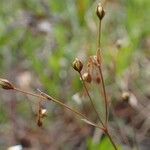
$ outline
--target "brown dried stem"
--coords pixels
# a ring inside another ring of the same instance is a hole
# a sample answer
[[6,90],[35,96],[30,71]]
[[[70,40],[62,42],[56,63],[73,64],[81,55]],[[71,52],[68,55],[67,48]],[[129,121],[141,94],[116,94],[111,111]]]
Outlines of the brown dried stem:
[[105,132],[105,133],[108,137],[113,146],[115,150],[119,150],[118,149],[110,134],[107,129]]
[[97,54],[98,64],[98,68],[100,76],[102,83],[103,94],[104,98],[105,106],[105,115],[106,119],[105,117],[105,123],[107,127],[108,117],[108,103],[106,91],[105,86],[103,75],[101,67],[101,53],[100,48],[101,44],[100,46],[101,40],[101,20],[99,20],[99,24],[98,37],[98,47]]
[[100,50],[101,40],[101,20],[99,20],[99,24],[98,27],[99,25],[98,30],[98,50]]
[[105,118],[106,116],[105,121],[106,127],[108,123],[108,113],[109,115],[108,110],[108,103],[106,91],[105,86],[103,75],[102,71],[101,66],[98,66],[99,71],[102,83],[103,94],[104,98],[105,106]]
[[97,60],[98,66],[97,64],[99,72],[102,83],[103,94],[105,105],[105,118],[106,116],[105,121],[105,123],[103,127],[105,128],[105,133],[108,137],[113,146],[115,150],[117,150],[117,147],[114,141],[113,140],[113,139],[110,134],[108,130],[108,113],[109,115],[108,110],[108,103],[106,91],[104,80],[102,69],[101,67],[102,67],[101,63],[102,64],[101,60],[102,62],[101,57],[101,23],[102,19],[99,19],[98,35],[98,41],[97,56]]
[[41,94],[36,94],[22,90],[18,88],[14,87],[14,90],[18,92],[20,92],[24,94],[33,96],[39,98],[43,100],[53,101],[54,103],[58,104],[63,107],[64,107],[74,113],[80,117],[85,119],[89,122],[91,122],[91,124],[89,124],[100,129],[104,131],[105,129],[102,127],[101,127],[98,125],[89,120],[85,115],[74,109],[65,104],[58,100],[54,98],[49,95],[45,94],[46,93],[41,92]]
[[83,74],[79,73],[81,79],[83,83],[83,85],[87,94],[89,98],[91,103],[94,110],[97,115],[98,118],[103,127],[105,128],[105,126],[97,111],[94,104],[92,99],[90,95],[87,87],[84,80],[83,79],[82,75]]

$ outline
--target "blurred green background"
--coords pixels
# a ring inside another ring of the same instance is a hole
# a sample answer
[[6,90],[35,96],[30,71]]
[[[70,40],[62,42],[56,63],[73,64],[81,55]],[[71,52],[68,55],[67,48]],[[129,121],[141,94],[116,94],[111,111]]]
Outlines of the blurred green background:
[[[84,94],[82,85],[76,72],[72,69],[71,65],[74,58],[79,57],[84,63],[90,55],[94,55],[96,51],[97,41],[97,34],[98,20],[95,14],[96,4],[100,1],[90,0],[1,0],[0,3],[0,73],[1,78],[7,78],[18,86],[28,91],[36,91],[37,88],[41,89],[47,93],[60,99],[74,107],[82,110],[81,106],[72,100],[75,94]],[[102,24],[102,47],[105,78],[108,92],[115,104],[119,101],[121,95],[124,90],[128,90],[134,93],[139,93],[136,95],[144,106],[149,104],[147,99],[150,97],[148,84],[149,80],[150,58],[150,23],[149,19],[150,9],[150,0],[107,0],[104,7],[106,11],[106,14]],[[52,103],[47,106],[48,110],[48,116],[44,121],[44,125],[43,129],[38,128],[36,124],[36,119],[35,115],[37,110],[36,105],[37,100],[30,97],[25,97],[21,95],[1,90],[0,95],[0,149],[6,149],[11,146],[21,144],[32,149],[73,149],[106,150],[112,150],[111,145],[107,139],[103,138],[102,142],[98,142],[94,145],[93,138],[94,129],[77,120],[67,111]],[[126,123],[122,117],[119,121],[124,127]]]

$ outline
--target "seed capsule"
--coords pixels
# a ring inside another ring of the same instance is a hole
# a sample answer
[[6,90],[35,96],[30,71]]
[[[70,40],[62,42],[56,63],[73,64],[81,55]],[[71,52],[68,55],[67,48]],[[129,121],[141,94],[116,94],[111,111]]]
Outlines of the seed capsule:
[[86,72],[86,74],[85,72],[82,76],[84,81],[89,82],[87,83],[91,83],[92,79],[90,74]]
[[43,108],[41,108],[39,114],[41,118],[43,118],[47,116],[47,110]]
[[81,71],[83,67],[83,65],[81,61],[77,58],[76,57],[72,64],[73,67],[76,71],[81,72]]
[[101,83],[101,78],[100,77],[96,77],[96,83],[99,84]]
[[8,90],[14,89],[14,87],[8,80],[0,78],[0,85],[3,89]]
[[122,98],[124,101],[128,101],[130,97],[130,93],[128,92],[123,92],[122,94]]
[[105,12],[102,6],[101,7],[101,3],[99,3],[96,10],[96,13],[100,20],[102,20],[105,15]]
[[42,127],[43,124],[40,118],[39,118],[37,122],[37,125],[40,127]]

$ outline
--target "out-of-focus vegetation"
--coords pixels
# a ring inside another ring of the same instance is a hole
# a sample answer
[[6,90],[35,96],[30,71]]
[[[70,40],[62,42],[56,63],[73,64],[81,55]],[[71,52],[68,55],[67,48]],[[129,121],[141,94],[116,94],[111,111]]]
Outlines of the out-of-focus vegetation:
[[[89,110],[83,88],[78,76],[73,70],[71,66],[72,60],[76,57],[80,57],[84,62],[88,56],[95,54],[97,43],[97,24],[98,20],[95,14],[95,8],[98,1],[90,0],[1,0],[0,7],[0,76],[8,79],[12,81],[22,88],[30,91],[38,88],[42,89],[48,93],[63,100],[70,105],[83,111],[91,117],[93,117]],[[137,145],[144,150],[148,147],[145,141],[150,140],[149,125],[150,125],[149,116],[149,94],[150,88],[149,84],[150,56],[150,23],[149,19],[150,9],[150,0],[107,0],[105,7],[106,11],[106,15],[102,24],[102,46],[104,70],[105,77],[108,93],[112,100],[115,117],[112,113],[110,122],[115,131],[116,141],[125,147],[134,149]],[[36,100],[31,97],[25,97],[0,90],[0,149],[5,149],[11,145],[21,144],[27,147],[33,147],[36,149],[66,149],[113,150],[105,137],[95,143],[96,131],[73,117],[69,112],[52,103],[47,106],[49,113],[45,121],[43,130],[37,127],[35,122]],[[121,96],[124,91],[131,92],[132,98],[131,106],[121,101]],[[120,133],[116,129],[120,130],[128,144],[124,143],[120,137]],[[99,100],[96,90],[93,94]],[[102,105],[96,107],[103,111]],[[87,105],[85,109],[82,103]]]

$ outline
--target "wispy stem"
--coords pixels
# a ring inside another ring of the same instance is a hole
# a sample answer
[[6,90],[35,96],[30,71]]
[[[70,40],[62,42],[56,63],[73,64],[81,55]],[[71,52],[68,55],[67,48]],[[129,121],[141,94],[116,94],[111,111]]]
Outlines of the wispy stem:
[[101,66],[98,66],[99,71],[102,83],[102,87],[104,95],[103,93],[104,97],[105,107],[105,116],[106,118],[105,119],[105,123],[107,127],[108,119],[108,103],[106,91],[105,86],[103,75],[102,71]]
[[65,104],[58,100],[54,98],[49,95],[45,94],[46,93],[41,92],[41,94],[36,94],[22,90],[18,88],[14,87],[14,90],[20,92],[24,94],[33,96],[44,100],[52,101],[57,104],[58,104],[63,107],[64,107],[74,113],[80,117],[85,119],[90,122],[91,122],[91,125],[100,129],[104,131],[104,128],[99,126],[99,125],[96,124],[89,120],[85,115],[74,109]]
[[98,35],[98,45],[97,54],[98,64],[98,68],[100,75],[100,76],[102,83],[103,94],[104,98],[105,106],[105,116],[106,118],[105,119],[105,123],[107,127],[108,117],[108,102],[106,92],[105,85],[103,77],[103,75],[101,67],[101,49],[100,51],[101,43],[101,20],[99,20]]
[[103,127],[105,128],[105,126],[97,111],[94,104],[92,99],[90,95],[87,87],[84,80],[83,79],[82,74],[79,72],[81,80],[82,80],[83,84],[83,85],[88,96],[92,105],[92,107],[97,115],[98,118]]
[[111,136],[107,130],[106,129],[105,133],[108,137],[113,146],[115,150],[119,150],[118,149]]
[[98,30],[98,51],[100,49],[101,43],[101,20],[99,21]]
[[[104,127],[105,129],[105,133],[108,137],[113,146],[115,150],[117,150],[117,147],[110,134],[108,130],[108,103],[106,91],[105,86],[103,75],[102,70],[101,66],[102,67],[101,63],[102,65],[101,60],[101,24],[102,18],[99,16],[97,17],[100,17],[99,20],[98,34],[98,38],[97,51],[97,60],[98,66],[97,64],[98,68],[99,71],[100,75],[100,76],[102,83],[103,94],[105,105],[105,118],[106,116],[105,121]],[[102,15],[102,9],[99,5],[98,7],[100,7],[100,9],[98,9],[98,11],[99,15]]]

